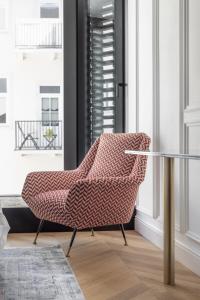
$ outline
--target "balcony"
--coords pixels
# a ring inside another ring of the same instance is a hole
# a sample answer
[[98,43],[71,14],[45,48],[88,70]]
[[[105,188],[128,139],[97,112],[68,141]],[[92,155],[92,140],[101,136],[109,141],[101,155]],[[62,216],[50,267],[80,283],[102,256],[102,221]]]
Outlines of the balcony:
[[29,19],[27,20],[22,20],[16,24],[16,28],[15,47],[16,49],[20,50],[51,49],[56,50],[62,49],[63,42],[62,29],[62,23],[60,20],[50,19]]
[[15,150],[37,150],[35,151],[42,150],[62,150],[62,121],[15,121]]

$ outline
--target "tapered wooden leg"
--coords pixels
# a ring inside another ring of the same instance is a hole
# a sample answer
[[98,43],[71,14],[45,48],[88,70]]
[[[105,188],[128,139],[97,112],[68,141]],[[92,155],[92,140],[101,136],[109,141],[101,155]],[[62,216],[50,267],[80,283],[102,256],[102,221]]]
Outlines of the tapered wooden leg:
[[175,229],[174,222],[174,186],[174,158],[169,158],[165,157],[164,160],[164,283],[168,285],[174,285],[175,283],[175,273],[174,266],[175,262],[174,255],[174,233]]

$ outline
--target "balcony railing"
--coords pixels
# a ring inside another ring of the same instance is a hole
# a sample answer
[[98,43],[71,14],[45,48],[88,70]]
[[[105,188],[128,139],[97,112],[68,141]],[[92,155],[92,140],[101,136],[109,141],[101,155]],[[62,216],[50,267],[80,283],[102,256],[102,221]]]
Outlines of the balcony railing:
[[62,121],[15,121],[15,150],[62,150]]
[[15,44],[16,48],[21,49],[57,49],[62,48],[63,41],[62,32],[62,23],[60,20],[50,19],[40,19],[38,20],[33,19],[21,21],[16,24],[16,33]]

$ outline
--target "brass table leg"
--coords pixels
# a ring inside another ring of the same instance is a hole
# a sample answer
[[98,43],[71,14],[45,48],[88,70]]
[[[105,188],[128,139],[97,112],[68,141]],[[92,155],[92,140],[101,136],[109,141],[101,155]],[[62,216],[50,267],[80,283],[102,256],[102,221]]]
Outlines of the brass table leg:
[[168,285],[173,285],[175,284],[174,265],[175,261],[174,260],[174,158],[172,158],[164,157],[164,283]]

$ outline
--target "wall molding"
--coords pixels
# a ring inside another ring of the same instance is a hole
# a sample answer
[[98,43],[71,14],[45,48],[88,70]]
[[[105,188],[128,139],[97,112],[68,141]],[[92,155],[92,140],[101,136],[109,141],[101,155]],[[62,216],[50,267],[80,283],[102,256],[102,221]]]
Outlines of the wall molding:
[[137,214],[140,213],[142,213],[149,216],[152,216],[152,214],[150,210],[145,208],[145,207],[137,205]]
[[[189,230],[189,217],[188,172],[188,163],[184,160],[180,160],[177,167],[179,181],[178,194],[180,197],[179,206],[180,204],[180,216],[175,227],[176,233],[176,256],[179,261],[196,273],[200,276],[200,251],[198,251],[200,239],[195,233]],[[189,143],[189,126],[193,126],[193,123],[186,121],[185,117],[192,112],[199,115],[200,121],[200,107],[189,107],[189,47],[188,43],[189,39],[189,16],[188,12],[189,4],[189,0],[179,0],[179,18],[179,25],[180,45],[179,49],[180,63],[180,84],[179,89],[180,93],[179,104],[179,112],[180,124],[179,131],[180,137],[179,152],[187,152]],[[153,54],[152,59],[153,79],[152,83],[153,89],[153,111],[152,118],[153,136],[152,140],[153,150],[159,150],[160,124],[160,71],[159,48],[159,6],[162,3],[158,0],[152,0],[152,40]],[[138,207],[135,222],[135,229],[142,235],[156,245],[161,248],[163,247],[163,228],[161,206],[162,197],[161,194],[161,186],[159,181],[159,187],[153,180],[153,218],[144,207]],[[138,118],[139,110],[139,71],[139,48],[136,44],[137,52],[136,58],[137,64],[136,69],[137,93],[137,123],[139,129],[139,122]],[[154,162],[153,167],[153,173],[155,180],[161,177],[162,166],[160,163],[158,174],[158,162]],[[139,0],[136,0],[137,11],[136,22],[137,26],[136,35],[136,42],[139,43],[139,21],[138,10]]]
[[184,111],[184,122],[187,126],[191,125],[192,126],[193,124],[200,123],[200,107],[196,106],[197,107],[191,106],[187,106],[185,110]]
[[[135,106],[136,114],[136,132],[139,132],[139,0],[135,0],[135,63],[136,61],[135,70],[135,76],[136,81],[135,85],[136,89],[135,97],[136,97],[135,103],[136,107]],[[139,205],[139,193],[137,196],[136,204],[137,202],[137,208]]]
[[[200,126],[200,106],[190,105],[189,92],[189,0],[179,0],[180,10],[180,71],[180,121],[181,119],[180,134],[181,139],[180,142],[180,152],[186,153],[189,152],[189,128],[195,126]],[[200,237],[194,233],[190,231],[189,226],[189,162],[185,160],[180,162],[180,176],[181,180],[180,185],[180,193],[181,197],[180,202],[180,216],[181,232],[185,234],[187,237],[199,243]]]
[[[188,130],[186,125],[184,121],[185,111],[186,107],[188,106],[189,90],[188,70],[189,66],[188,57],[188,27],[189,23],[188,16],[188,0],[179,0],[179,27],[180,45],[179,49],[180,64],[180,68],[179,72],[180,76],[180,97],[179,101],[180,113],[179,117],[180,119],[180,128],[179,132],[180,138],[180,146],[179,151],[186,154],[188,146]],[[179,173],[180,179],[180,186],[179,190],[180,198],[180,232],[185,233],[188,229],[188,189],[187,185],[188,179],[187,180],[188,169],[188,165],[186,160],[181,160],[180,163]]]
[[[148,240],[149,240],[158,247],[162,249],[163,249],[163,231],[156,224],[152,224],[150,220],[146,220],[146,216],[141,214],[135,218],[135,230],[137,231]],[[200,253],[198,253],[187,245],[179,240],[176,239],[175,244],[176,260],[183,264],[184,265],[195,273],[200,276]]]
[[193,232],[189,230],[186,232],[186,236],[193,240],[199,244],[200,244],[200,236]]
[[[153,41],[152,44],[153,50],[152,48],[153,59],[152,57],[153,65],[153,69],[152,67],[153,73],[153,114],[152,118],[153,122],[153,138],[152,145],[153,151],[160,151],[160,141],[159,143],[160,137],[160,62],[159,43],[160,45],[159,36],[159,0],[152,0],[152,23],[153,21],[152,28],[152,37]],[[154,176],[153,181],[153,218],[155,219],[160,216],[160,181],[157,180],[157,178],[160,178],[160,158],[153,158],[153,172]]]
[[136,27],[135,25],[136,31],[135,35],[136,37],[135,41],[136,43],[136,71],[135,69],[136,75],[136,132],[140,131],[139,130],[139,0],[137,0],[135,1],[136,9]]
[[189,269],[199,276],[200,276],[200,255],[199,255],[194,251],[190,248],[181,242],[180,241],[176,241],[176,259],[184,265]]
[[151,224],[151,222],[145,221],[141,216],[137,216],[136,214],[135,221],[135,230],[145,238],[150,241],[158,247],[162,249],[163,249],[163,247],[162,230],[161,230],[155,225]]
[[[159,141],[160,135],[160,71],[159,48],[159,0],[152,0],[152,62],[152,79],[153,77],[152,86],[153,86],[152,93],[153,104],[152,119],[153,124],[152,125],[153,130],[152,143],[152,151],[159,151],[160,147]],[[160,182],[155,179],[160,178],[160,158],[153,158],[153,218],[156,219],[160,216]],[[136,0],[136,47],[136,131],[139,132],[139,74],[140,70],[139,65],[139,42],[139,0]],[[145,211],[145,209],[140,207],[140,202],[138,196],[138,209]]]

